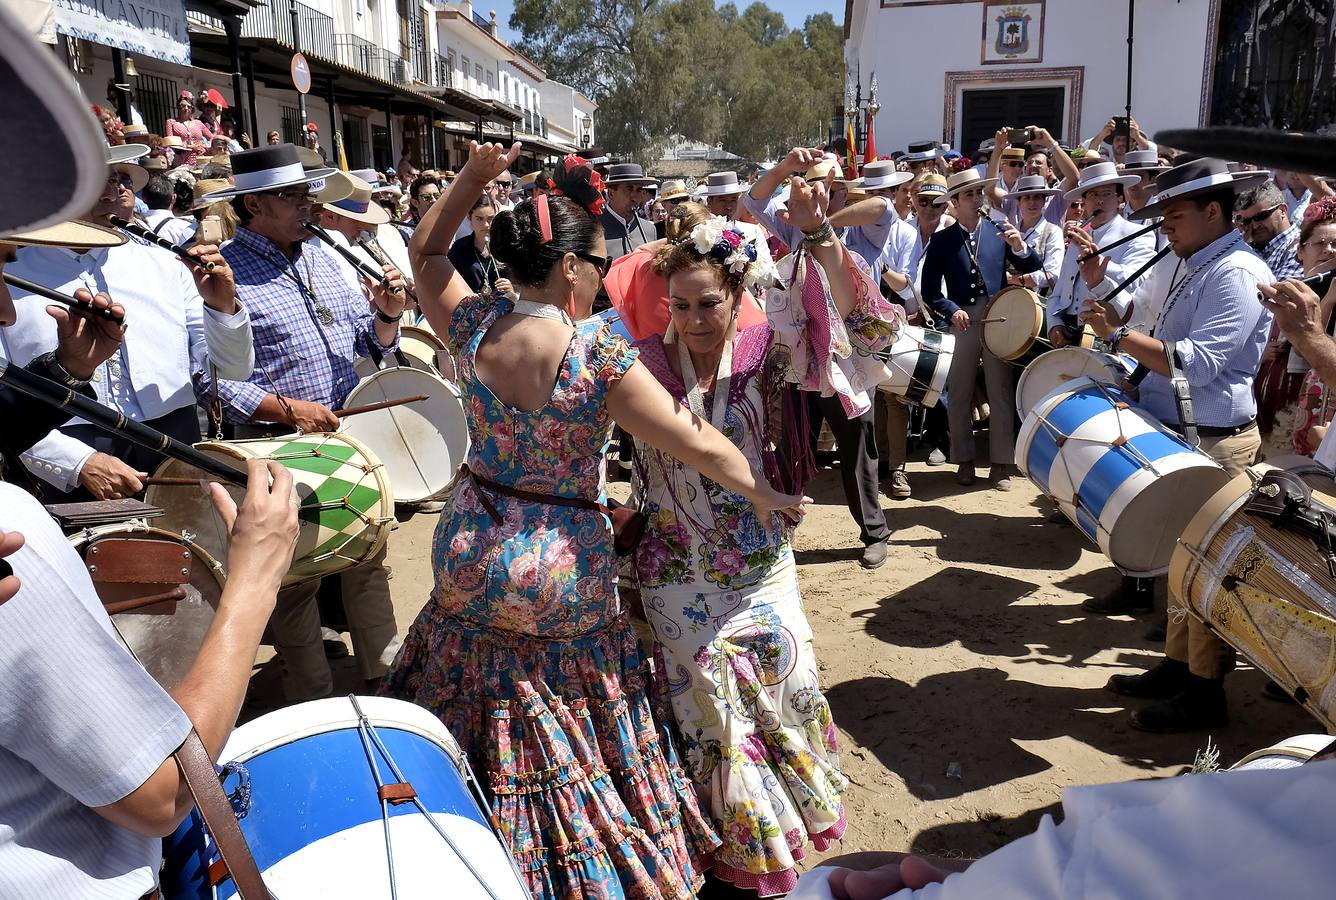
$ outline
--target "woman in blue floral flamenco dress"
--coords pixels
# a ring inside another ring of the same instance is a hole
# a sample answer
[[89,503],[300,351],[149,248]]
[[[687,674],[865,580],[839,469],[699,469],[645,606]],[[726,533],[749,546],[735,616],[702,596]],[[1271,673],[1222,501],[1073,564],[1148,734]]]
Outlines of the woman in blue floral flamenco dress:
[[528,200],[494,220],[491,247],[520,296],[473,296],[447,258],[451,239],[486,184],[514,163],[520,149],[474,144],[467,166],[418,227],[410,247],[421,308],[455,355],[471,439],[469,455],[443,510],[434,541],[435,585],[385,682],[385,692],[429,708],[449,727],[485,784],[494,816],[534,898],[687,898],[699,887],[718,841],[681,769],[667,731],[652,713],[650,673],[618,596],[612,525],[605,511],[605,454],[614,422],[674,458],[684,459],[756,504],[764,516],[775,510],[800,519],[807,499],[777,492],[722,435],[678,407],[637,359],[637,353],[598,319],[587,319],[608,260],[598,220],[600,181],[583,160],[568,156],[558,183],[563,195]]
[[[697,783],[723,843],[715,854],[715,876],[765,897],[788,893],[797,883],[796,865],[809,841],[822,850],[845,832],[841,775],[830,708],[820,690],[811,629],[803,610],[790,539],[791,524],[756,507],[687,462],[650,452],[640,454],[638,495],[650,524],[637,552],[637,569],[646,612],[661,647],[687,771]],[[684,409],[713,424],[782,490],[798,492],[811,469],[800,388],[838,395],[852,415],[867,410],[882,364],[866,352],[890,346],[904,311],[885,301],[861,259],[846,251],[825,220],[827,185],[793,179],[786,218],[810,236],[775,272],[749,235],[722,219],[710,219],[658,252],[655,269],[669,280],[669,333],[637,342],[640,358]],[[756,295],[777,276],[785,288],[771,288],[764,297],[768,321],[738,332],[735,322],[744,288]]]

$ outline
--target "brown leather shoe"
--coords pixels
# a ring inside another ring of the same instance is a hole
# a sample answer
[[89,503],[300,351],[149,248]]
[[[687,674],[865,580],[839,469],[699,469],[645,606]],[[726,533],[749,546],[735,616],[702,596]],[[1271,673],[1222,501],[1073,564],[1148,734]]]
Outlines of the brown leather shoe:
[[1150,670],[1137,675],[1112,675],[1106,684],[1107,689],[1120,695],[1140,698],[1161,699],[1173,697],[1183,689],[1191,676],[1186,663],[1166,657]]

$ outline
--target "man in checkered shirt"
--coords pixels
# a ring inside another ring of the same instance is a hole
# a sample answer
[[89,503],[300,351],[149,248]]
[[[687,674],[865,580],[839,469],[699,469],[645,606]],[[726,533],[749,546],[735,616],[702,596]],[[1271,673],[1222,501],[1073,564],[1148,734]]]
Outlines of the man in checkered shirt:
[[[341,407],[358,380],[353,360],[361,355],[377,358],[396,349],[404,297],[401,273],[386,266],[387,286],[367,284],[365,293],[351,289],[330,253],[303,228],[314,212],[312,194],[333,169],[303,170],[293,145],[276,145],[231,155],[236,186],[209,196],[230,200],[241,221],[236,236],[222,251],[236,275],[238,297],[251,314],[256,366],[248,381],[218,380],[215,394],[224,419],[233,424],[237,439],[258,438],[284,434],[338,431],[339,421],[332,411]],[[286,700],[297,702],[331,695],[334,683],[324,651],[317,601],[319,578],[283,589],[270,622],[270,633],[279,656]],[[373,558],[339,574],[354,654],[368,689],[374,689],[392,661],[399,644],[382,548]],[[213,398],[212,386],[206,377],[200,396]]]

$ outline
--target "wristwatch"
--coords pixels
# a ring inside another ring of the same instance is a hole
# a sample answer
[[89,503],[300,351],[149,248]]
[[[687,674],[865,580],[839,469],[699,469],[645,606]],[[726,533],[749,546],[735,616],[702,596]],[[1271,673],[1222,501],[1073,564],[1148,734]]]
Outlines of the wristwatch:
[[50,351],[35,358],[32,362],[32,367],[40,370],[37,374],[43,374],[48,378],[71,390],[79,390],[85,387],[90,383],[90,379],[82,379],[75,376],[71,373],[59,362],[55,351]]
[[378,308],[376,310],[376,316],[379,321],[388,324],[399,324],[402,317],[402,310],[398,316],[392,317],[388,316]]

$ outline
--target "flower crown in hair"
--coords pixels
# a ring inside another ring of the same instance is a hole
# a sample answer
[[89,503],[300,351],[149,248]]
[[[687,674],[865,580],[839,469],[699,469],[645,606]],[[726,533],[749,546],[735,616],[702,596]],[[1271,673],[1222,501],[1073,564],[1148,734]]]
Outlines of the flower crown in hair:
[[1331,221],[1336,220],[1336,197],[1326,197],[1312,201],[1306,208],[1301,222],[1305,225],[1315,221]]
[[740,276],[744,287],[753,292],[760,288],[769,287],[777,281],[777,273],[768,255],[758,253],[758,242],[756,238],[750,237],[721,217],[712,217],[693,228],[689,236],[696,250],[702,256],[717,259],[730,273]]

